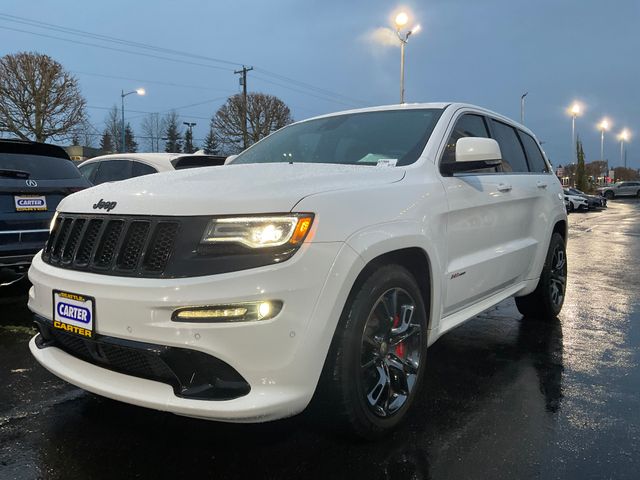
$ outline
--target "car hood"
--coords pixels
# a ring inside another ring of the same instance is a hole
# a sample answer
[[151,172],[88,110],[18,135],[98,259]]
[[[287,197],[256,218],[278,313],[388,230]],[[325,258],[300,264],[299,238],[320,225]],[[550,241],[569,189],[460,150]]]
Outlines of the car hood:
[[60,211],[79,213],[99,213],[153,215],[211,215],[280,212],[290,211],[305,196],[336,190],[365,188],[400,181],[406,172],[403,168],[393,167],[325,164],[281,163],[230,165],[160,173],[118,182],[103,184],[69,196],[59,206]]

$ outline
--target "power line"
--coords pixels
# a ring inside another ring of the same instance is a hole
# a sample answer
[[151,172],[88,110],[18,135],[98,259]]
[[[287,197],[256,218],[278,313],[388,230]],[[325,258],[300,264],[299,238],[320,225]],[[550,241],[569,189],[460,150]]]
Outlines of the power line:
[[87,37],[103,41],[144,49],[180,56],[184,56],[233,66],[237,66],[241,65],[240,63],[191,53],[152,45],[120,38],[72,28],[13,15],[0,13],[0,17],[3,17],[7,21],[23,24],[40,28],[83,37]]
[[[127,109],[128,112],[138,113],[142,115],[129,116],[128,120],[139,118],[147,114],[159,114],[168,113],[174,110],[176,111],[212,103],[218,101],[227,99],[229,95],[222,96],[194,103],[179,106],[157,111],[146,111]],[[113,109],[113,106],[109,107],[103,106],[89,105],[85,108],[103,110],[109,110]],[[206,120],[210,120],[212,117],[206,117],[190,115],[188,116],[191,118]]]
[[371,102],[367,102],[349,97],[318,87],[312,85],[301,81],[296,80],[286,76],[279,74],[257,67],[256,70],[266,75],[289,82],[300,87],[315,91],[322,94],[338,98],[344,99],[350,102],[358,103],[363,105],[373,103]]
[[41,33],[0,25],[0,28],[7,30],[29,34],[62,41],[74,44],[78,44],[113,51],[146,57],[159,59],[173,62],[198,66],[219,70],[230,71],[230,69],[217,66],[177,59],[146,53],[127,50],[88,42],[84,42],[79,40],[65,38],[47,34]]
[[254,74],[253,78],[274,85],[279,86],[283,88],[301,93],[322,100],[351,107],[361,106],[357,104],[352,102],[347,102],[340,100],[333,100],[320,95],[304,91],[300,89],[282,84],[265,78]]
[[219,91],[224,91],[224,89],[196,85],[184,84],[145,79],[103,74],[89,72],[77,71],[72,71],[70,72],[79,75],[84,75],[105,78],[140,82],[146,84],[154,84],[173,87],[198,89],[202,90]]
[[[241,63],[162,47],[152,45],[94,33],[30,19],[6,14],[0,14],[3,20],[54,31],[82,37],[86,37],[107,42],[174,55],[230,65],[242,65]],[[68,42],[77,43],[88,46],[164,60],[229,71],[222,67],[209,65],[140,52],[136,52],[87,42],[83,42],[66,38],[30,31],[18,29],[0,25],[0,28],[59,40]],[[335,101],[327,97],[340,98],[356,104],[367,104],[361,100],[356,100],[341,94],[284,76],[265,69],[258,69],[265,75],[296,85],[301,88],[319,93],[325,97],[321,97],[310,95],[327,101]],[[306,94],[311,94],[301,90],[294,90]]]

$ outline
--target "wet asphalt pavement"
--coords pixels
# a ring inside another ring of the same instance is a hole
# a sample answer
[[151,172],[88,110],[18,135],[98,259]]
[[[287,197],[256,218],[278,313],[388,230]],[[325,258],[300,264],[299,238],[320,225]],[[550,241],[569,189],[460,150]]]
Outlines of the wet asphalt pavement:
[[557,324],[521,318],[510,299],[443,337],[429,350],[426,385],[404,427],[377,443],[355,443],[322,429],[322,412],[306,413],[287,420],[259,425],[233,425],[190,419],[152,411],[101,398],[64,383],[41,368],[31,357],[26,344],[33,332],[24,299],[3,300],[0,309],[0,479],[187,478],[264,478],[437,479],[486,478],[639,479],[640,471],[640,203],[635,201],[611,202],[608,211],[570,214],[569,281],[566,303]]

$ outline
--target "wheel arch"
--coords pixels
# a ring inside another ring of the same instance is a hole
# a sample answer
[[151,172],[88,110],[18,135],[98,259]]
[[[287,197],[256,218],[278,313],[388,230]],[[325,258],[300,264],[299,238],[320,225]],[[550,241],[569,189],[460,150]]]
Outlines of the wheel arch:
[[568,227],[566,219],[561,219],[563,220],[558,220],[554,225],[552,232],[552,236],[554,232],[555,233],[559,233],[562,237],[565,242],[565,244],[567,243],[568,233]]
[[372,272],[384,265],[396,264],[402,266],[410,272],[418,284],[422,297],[426,312],[428,324],[428,328],[431,328],[433,317],[433,274],[432,263],[426,251],[420,247],[414,246],[389,251],[379,255],[369,261],[362,269],[356,278],[351,287],[345,307],[349,304],[353,296]]

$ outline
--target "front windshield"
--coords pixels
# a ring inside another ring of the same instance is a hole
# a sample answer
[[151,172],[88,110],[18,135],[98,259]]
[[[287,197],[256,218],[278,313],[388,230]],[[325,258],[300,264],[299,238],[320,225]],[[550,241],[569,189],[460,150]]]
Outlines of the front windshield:
[[305,163],[328,163],[358,165],[407,165],[416,161],[422,152],[442,112],[442,109],[405,109],[347,114],[307,121],[285,127],[250,148],[234,159],[231,163],[236,164],[286,162]]

